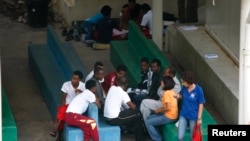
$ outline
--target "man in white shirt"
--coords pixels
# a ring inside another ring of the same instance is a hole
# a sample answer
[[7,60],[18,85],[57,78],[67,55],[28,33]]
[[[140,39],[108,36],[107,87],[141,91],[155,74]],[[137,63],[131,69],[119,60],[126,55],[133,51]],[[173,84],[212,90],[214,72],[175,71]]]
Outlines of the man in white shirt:
[[[109,90],[105,101],[104,108],[104,115],[105,119],[109,124],[122,126],[123,125],[129,126],[134,125],[135,129],[135,135],[136,141],[142,141],[144,140],[145,132],[146,132],[143,120],[139,110],[137,109],[135,104],[131,102],[130,98],[125,90],[127,87],[127,78],[125,77],[119,77],[117,81],[118,86],[113,85]],[[123,109],[127,107],[123,105],[127,105],[129,108],[127,109]]]
[[[160,98],[159,100],[149,99],[145,99],[141,102],[140,106],[140,110],[142,114],[144,120],[145,122],[151,113],[151,111],[156,109],[162,107],[162,104],[161,99],[164,92],[163,87],[163,82],[158,89],[157,93]],[[166,68],[164,72],[164,76],[171,76],[173,79],[175,83],[175,85],[174,90],[176,94],[179,94],[181,90],[181,86],[180,82],[176,76],[176,69],[173,67],[169,67],[167,68]]]
[[151,8],[148,4],[144,3],[145,4],[142,4],[141,8],[144,14],[142,19],[141,24],[143,30],[149,30],[150,35],[152,35],[152,12]]
[[61,106],[58,107],[58,110],[55,123],[54,131],[52,131],[51,130],[50,135],[56,137],[57,135],[57,140],[60,140],[63,127],[64,127],[64,120],[65,112],[67,108],[68,105],[76,95],[84,91],[85,89],[85,84],[82,82],[81,81],[83,77],[83,76],[82,72],[77,70],[73,72],[71,80],[63,83],[61,90],[62,94]]
[[61,89],[62,93],[62,105],[66,104],[66,105],[70,103],[76,95],[84,91],[82,90],[85,90],[85,84],[81,81],[80,80],[82,79],[82,75],[80,78],[76,75],[74,74],[76,73],[80,73],[79,71],[75,71],[73,74],[73,76],[71,80],[72,81],[68,81],[63,84]]
[[86,82],[86,90],[83,92],[77,95],[71,102],[68,107],[66,111],[65,120],[66,124],[71,125],[69,126],[74,126],[78,127],[83,131],[84,135],[84,140],[87,141],[91,140],[92,138],[92,141],[99,141],[99,136],[98,129],[96,121],[86,116],[82,115],[87,110],[89,103],[91,103],[95,102],[98,107],[100,107],[100,103],[96,97],[94,93],[96,93],[96,83],[94,80],[90,80]]

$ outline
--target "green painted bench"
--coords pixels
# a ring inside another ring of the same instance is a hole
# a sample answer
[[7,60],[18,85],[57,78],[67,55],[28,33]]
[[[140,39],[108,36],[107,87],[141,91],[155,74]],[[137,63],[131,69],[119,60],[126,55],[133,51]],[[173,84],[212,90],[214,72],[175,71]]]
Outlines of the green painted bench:
[[16,125],[11,108],[8,102],[7,95],[6,97],[5,91],[6,90],[2,89],[2,141],[17,141],[17,129]]
[[[212,117],[208,111],[204,108],[203,110],[202,119],[201,129],[203,137],[203,141],[207,141],[208,139],[208,125],[213,125],[217,124],[213,117]],[[175,124],[175,123],[171,124],[167,124],[162,127],[162,129],[163,137],[164,141],[176,141],[178,138],[178,129]],[[187,131],[185,135],[184,141],[190,141],[190,131],[188,128]]]

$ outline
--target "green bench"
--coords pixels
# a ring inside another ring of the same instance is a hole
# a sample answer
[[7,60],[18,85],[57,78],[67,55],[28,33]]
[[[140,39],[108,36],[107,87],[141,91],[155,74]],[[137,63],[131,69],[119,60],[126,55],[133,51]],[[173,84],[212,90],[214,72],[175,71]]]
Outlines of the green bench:
[[140,68],[138,59],[139,60],[140,60],[139,56],[136,55],[136,53],[128,50],[128,41],[113,41],[111,42],[110,55],[110,59],[112,63],[115,68],[120,64],[123,64],[127,66],[128,70],[127,75],[128,81],[130,86],[137,86],[137,85],[140,81]]
[[6,90],[2,89],[2,141],[17,141],[17,129],[16,125],[11,108],[8,102],[7,95],[6,97],[5,91]]
[[151,39],[146,38],[136,24],[132,21],[130,21],[129,24],[129,29],[128,40],[118,41],[111,41],[110,46],[110,59],[114,67],[116,67],[120,64],[124,64],[128,68],[128,72],[127,74],[129,85],[135,88],[140,81],[140,60],[142,57],[146,57],[151,60],[155,58],[157,58],[161,61],[162,65],[162,69],[169,66],[170,64],[166,57],[165,57],[163,53]]
[[[78,55],[71,44],[67,43],[61,43],[52,27],[48,25],[47,32],[47,44],[32,44],[28,46],[28,50],[29,64],[31,70],[37,82],[39,88],[41,92],[43,98],[49,110],[53,120],[55,120],[57,112],[57,108],[61,103],[61,88],[63,83],[70,80],[74,70],[81,70],[86,77],[86,70],[81,61]],[[91,117],[97,121],[100,138],[100,140],[107,141],[117,141],[121,139],[120,132],[120,127],[107,124],[104,120],[100,120],[97,107],[95,104],[90,104],[88,108],[87,116]],[[78,128],[66,125],[63,132],[63,137],[64,141],[83,140],[82,130]]]
[[[140,67],[139,62],[142,57],[147,57],[151,60],[155,58],[158,58],[162,63],[162,70],[170,65],[170,63],[167,59],[164,54],[151,39],[147,39],[142,33],[140,29],[138,27],[134,22],[130,21],[129,24],[129,29],[128,40],[118,41],[111,41],[110,52],[110,59],[114,67],[118,66],[119,64],[123,64],[127,66],[128,68],[128,75],[127,73],[128,81],[130,86],[137,86],[137,85],[140,81]],[[161,131],[162,131],[164,139],[164,141],[176,141],[177,139],[177,127],[173,124],[170,124],[163,126]],[[207,125],[212,124],[216,124],[215,120],[213,118],[208,112],[204,107],[204,109],[202,119],[203,121],[202,126],[203,140],[206,141],[207,139]],[[185,140],[189,140],[190,134],[188,130],[185,137]],[[177,74],[177,77],[179,77],[179,74]]]
[[[213,117],[210,115],[208,111],[204,108],[203,110],[202,119],[201,130],[203,138],[203,141],[207,141],[208,139],[208,125],[213,125],[217,124]],[[163,137],[164,141],[176,141],[178,138],[178,129],[175,124],[175,123],[171,124],[168,124],[164,125],[162,129]],[[191,130],[187,129],[184,140],[186,141],[190,141],[190,131]]]

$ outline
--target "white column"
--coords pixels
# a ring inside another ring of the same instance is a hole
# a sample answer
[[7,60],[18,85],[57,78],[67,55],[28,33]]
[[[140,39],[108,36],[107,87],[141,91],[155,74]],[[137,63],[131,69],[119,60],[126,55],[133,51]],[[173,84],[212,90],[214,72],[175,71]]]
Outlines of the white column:
[[238,123],[241,124],[248,124],[250,121],[250,109],[249,111],[250,105],[250,91],[249,87],[250,81],[250,10],[250,1],[248,0],[241,0],[241,9],[240,38],[240,56],[239,75],[239,119]]
[[153,21],[152,38],[153,40],[159,48],[161,50],[162,50],[163,40],[162,38],[163,34],[163,22],[162,18],[163,12],[163,1],[161,0],[152,0],[153,3],[152,4],[153,18],[152,16],[153,20],[151,21]]
[[[0,60],[0,116],[3,117],[2,114],[2,80],[1,73],[2,75],[1,68],[1,64],[2,66],[1,62],[1,58]],[[4,118],[1,118],[0,123],[2,126],[2,121],[3,123],[2,119]],[[2,139],[2,132],[0,135],[0,139]],[[2,131],[2,127],[1,125],[0,127],[0,131]],[[1,57],[1,56],[0,55],[0,57]]]

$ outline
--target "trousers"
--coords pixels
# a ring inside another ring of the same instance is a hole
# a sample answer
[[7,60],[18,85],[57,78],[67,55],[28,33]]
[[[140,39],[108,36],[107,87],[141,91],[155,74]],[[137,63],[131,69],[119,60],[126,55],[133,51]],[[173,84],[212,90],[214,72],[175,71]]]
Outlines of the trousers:
[[95,120],[92,119],[86,116],[80,114],[72,113],[66,113],[65,118],[66,125],[67,124],[71,126],[74,126],[78,127],[83,131],[84,137],[83,141],[91,141],[92,138],[92,141],[99,141],[99,136],[97,124],[96,124]]

